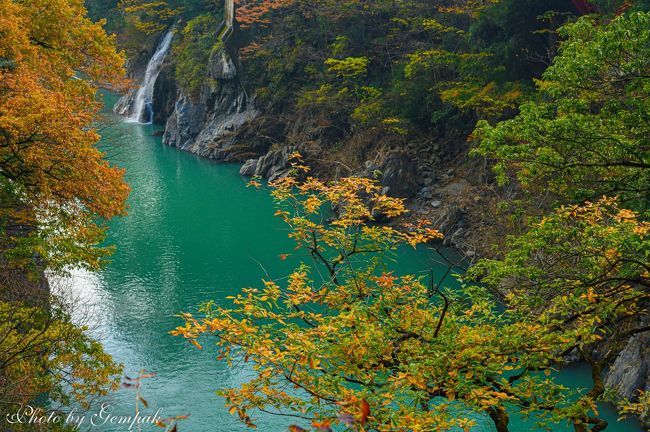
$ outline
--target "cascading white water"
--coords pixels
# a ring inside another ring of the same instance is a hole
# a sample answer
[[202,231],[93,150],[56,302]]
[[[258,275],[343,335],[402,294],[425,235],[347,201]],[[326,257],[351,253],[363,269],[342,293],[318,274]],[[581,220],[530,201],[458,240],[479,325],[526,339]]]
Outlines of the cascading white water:
[[169,50],[173,36],[173,29],[166,33],[149,62],[146,69],[144,78],[131,107],[129,114],[128,121],[133,122],[151,123],[153,120],[153,98],[154,86],[160,72],[161,67],[166,55]]

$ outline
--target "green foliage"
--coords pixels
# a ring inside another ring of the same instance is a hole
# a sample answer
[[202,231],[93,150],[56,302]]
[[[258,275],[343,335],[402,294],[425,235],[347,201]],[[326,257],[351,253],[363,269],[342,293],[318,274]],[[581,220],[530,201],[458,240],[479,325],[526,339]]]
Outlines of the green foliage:
[[369,87],[365,86],[361,88],[362,96],[361,103],[356,107],[351,115],[351,119],[358,123],[366,125],[375,123],[381,119],[381,114],[386,111],[381,99],[382,91],[374,87]]
[[170,26],[179,14],[181,10],[174,7],[176,2],[169,2],[162,0],[122,0],[120,4],[127,16],[127,21],[137,29],[147,34],[153,34],[162,31]]
[[485,9],[469,28],[470,43],[479,45],[479,51],[488,52],[492,55],[490,76],[492,80],[500,82],[519,82],[529,85],[531,78],[538,78],[546,68],[555,53],[557,41],[556,28],[571,18],[572,5],[570,1],[560,0],[547,0],[542,2],[535,0],[503,0],[493,7]]
[[176,72],[176,78],[180,86],[193,96],[197,96],[207,76],[207,71],[210,55],[215,48],[215,44],[217,40],[216,32],[218,27],[218,19],[212,14],[203,14],[189,21],[185,26],[180,33],[180,41],[175,44],[174,49]]
[[[67,307],[58,303],[56,299],[52,299],[47,307],[28,305],[22,303],[0,301],[0,393],[2,400],[1,404],[22,404],[33,403],[45,392],[53,405],[69,406],[75,402],[87,408],[94,399],[100,396],[105,396],[119,386],[121,366],[115,364],[109,355],[104,352],[102,345],[85,334],[85,328],[81,328],[72,323]],[[10,287],[2,286],[0,291],[4,297]]]
[[106,23],[105,28],[108,33],[115,33],[121,30],[126,24],[124,16],[118,8],[119,0],[85,0],[85,4],[88,11],[88,16],[95,22],[105,19]]
[[[520,107],[520,114],[495,126],[480,122],[475,133],[479,143],[476,153],[496,159],[495,170],[500,183],[515,181],[528,193],[529,200],[521,210],[538,213],[540,205],[548,214],[530,226],[526,234],[508,239],[501,260],[481,260],[470,272],[470,276],[505,294],[509,306],[525,314],[534,314],[545,320],[553,331],[580,332],[577,354],[592,365],[594,384],[588,395],[595,398],[607,398],[602,377],[603,368],[614,360],[631,335],[646,331],[643,321],[650,299],[648,199],[650,180],[649,112],[650,68],[650,14],[633,12],[604,23],[587,16],[559,30],[566,40],[561,44],[559,54],[537,85],[538,97]],[[623,402],[624,413],[648,414],[647,396],[641,394],[638,403]],[[548,211],[548,196],[558,207]],[[584,418],[583,423],[599,424]]]
[[580,325],[593,320],[594,332],[603,334],[609,331],[604,323],[618,322],[616,332],[624,327],[619,320],[624,321],[638,315],[645,299],[649,298],[650,279],[646,263],[650,250],[649,232],[650,224],[639,220],[639,216],[631,211],[619,208],[614,199],[605,198],[597,202],[571,206],[563,206],[533,225],[529,231],[520,237],[513,237],[508,242],[509,251],[502,260],[483,260],[469,272],[474,276],[486,273],[483,281],[495,288],[506,282],[510,304],[525,312],[531,313],[542,308],[550,309],[561,321],[557,324],[568,328],[578,317]]
[[[593,386],[587,395],[595,399],[608,399],[602,379],[602,372],[606,364],[611,364],[631,335],[645,331],[638,318],[647,314],[646,308],[650,298],[650,275],[647,263],[650,255],[650,224],[639,219],[639,214],[619,207],[615,199],[604,198],[597,202],[561,207],[535,224],[523,236],[510,238],[507,243],[507,252],[501,260],[482,260],[470,270],[469,276],[482,281],[496,291],[504,292],[509,306],[523,314],[535,316],[546,325],[549,332],[560,332],[574,338],[578,343],[574,348],[579,355],[593,367]],[[624,414],[648,415],[648,406],[623,400]]]
[[328,67],[328,71],[335,73],[337,77],[347,80],[355,80],[364,77],[367,73],[368,61],[368,57],[347,57],[346,59],[340,60],[332,58],[326,60],[325,63]]
[[[120,0],[119,6],[123,11],[126,16],[128,24],[147,34],[157,33],[171,26],[174,22],[184,19],[188,20],[207,12],[214,12],[223,9],[223,2],[212,0]],[[87,0],[91,2],[97,1],[102,2],[106,2],[111,0]]]
[[[504,111],[514,109],[513,95],[523,96],[524,90],[512,91],[516,86],[490,80],[490,54],[478,52],[479,45],[470,40],[467,14],[471,15],[470,21],[480,14],[476,11],[468,12],[461,8],[450,11],[432,4],[407,1],[399,2],[381,1],[368,8],[358,1],[335,2],[322,0],[308,3],[294,3],[273,16],[264,26],[247,30],[255,42],[244,49],[243,62],[247,77],[266,89],[276,107],[305,109],[311,106],[324,117],[323,121],[336,127],[344,135],[353,129],[361,134],[369,128],[389,135],[420,134],[433,128],[441,134],[458,135],[462,141],[467,131],[467,116],[498,116]],[[450,61],[441,72],[437,66],[425,70],[417,65],[417,57],[430,53],[432,62],[436,60],[435,54],[447,52],[448,56],[437,61]],[[370,98],[364,88],[381,89],[381,94]],[[477,99],[467,93],[487,88]],[[462,97],[454,94],[455,88],[466,89]],[[323,111],[322,106],[337,107],[335,112]],[[469,62],[478,66],[470,72]],[[394,120],[403,126],[392,127]],[[485,6],[476,4],[477,11]],[[454,116],[455,125],[448,120]],[[442,101],[441,92],[446,92]],[[389,119],[387,128],[384,119]]]
[[501,183],[506,183],[512,171],[524,187],[534,190],[546,188],[566,201],[591,199],[604,195],[620,195],[621,199],[639,209],[647,208],[650,179],[650,131],[646,120],[650,114],[649,92],[650,14],[634,13],[627,16],[617,17],[605,26],[600,26],[591,18],[583,18],[560,31],[568,40],[561,45],[560,54],[538,83],[538,98],[520,107],[521,113],[515,118],[492,127],[486,122],[481,122],[475,133],[481,143],[476,153],[497,158],[499,162],[495,168]]

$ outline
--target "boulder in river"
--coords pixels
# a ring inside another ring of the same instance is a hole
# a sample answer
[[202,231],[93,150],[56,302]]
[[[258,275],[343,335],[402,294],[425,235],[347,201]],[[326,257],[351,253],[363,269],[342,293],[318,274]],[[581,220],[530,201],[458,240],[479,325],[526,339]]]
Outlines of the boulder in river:
[[257,160],[256,169],[254,175],[265,178],[267,178],[272,181],[287,175],[289,171],[289,155],[295,151],[294,147],[282,146],[281,148],[272,150]]
[[249,159],[244,162],[244,163],[240,169],[240,175],[249,177],[255,175],[259,159]]

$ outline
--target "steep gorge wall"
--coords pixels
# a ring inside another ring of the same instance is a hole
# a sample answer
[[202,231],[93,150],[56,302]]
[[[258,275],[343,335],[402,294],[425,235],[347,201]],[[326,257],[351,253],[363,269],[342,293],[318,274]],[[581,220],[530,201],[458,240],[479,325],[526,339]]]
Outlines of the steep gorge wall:
[[[287,155],[298,150],[309,163],[314,175],[327,178],[350,175],[359,175],[377,177],[385,194],[407,198],[414,215],[432,220],[445,236],[445,242],[456,246],[473,256],[480,254],[483,246],[469,228],[478,229],[485,221],[488,195],[482,190],[487,170],[472,172],[476,167],[456,167],[463,163],[452,160],[456,143],[435,140],[434,136],[421,140],[405,140],[376,131],[364,131],[336,123],[336,112],[325,113],[316,109],[299,109],[287,111],[282,108],[264,106],[256,101],[256,89],[245,84],[253,80],[242,75],[238,49],[244,38],[234,19],[232,0],[226,2],[225,20],[217,29],[220,40],[210,55],[205,78],[198,93],[193,95],[179,87],[173,80],[174,73],[173,56],[169,58],[160,75],[154,92],[155,122],[166,124],[163,143],[218,161],[243,162],[241,174],[274,179],[288,172]],[[341,150],[347,158],[340,158]]]
[[238,133],[244,126],[248,125],[262,113],[255,106],[254,97],[250,97],[243,85],[239,76],[238,37],[234,0],[225,0],[224,5],[224,20],[217,29],[218,39],[218,48],[213,50],[209,59],[206,76],[198,95],[193,96],[183,89],[177,89],[174,93],[176,98],[172,109],[166,117],[166,125],[162,143],[208,158],[221,161],[243,161],[252,155],[264,154],[268,149],[268,145],[238,139]]
[[209,158],[222,161],[241,161],[251,152],[263,151],[266,149],[252,149],[238,142],[236,132],[244,125],[256,118],[260,113],[241,85],[233,59],[227,54],[224,48],[212,53],[208,67],[208,75],[198,98],[193,98],[181,89],[174,105],[174,109],[167,120],[163,140],[165,144]]

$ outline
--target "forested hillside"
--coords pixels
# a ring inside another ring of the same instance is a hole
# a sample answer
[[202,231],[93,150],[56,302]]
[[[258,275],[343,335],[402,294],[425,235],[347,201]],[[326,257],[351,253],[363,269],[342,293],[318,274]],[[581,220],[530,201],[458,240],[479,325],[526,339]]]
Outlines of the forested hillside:
[[[430,407],[440,395],[488,413],[499,431],[508,430],[507,405],[545,413],[546,421],[568,420],[579,431],[605,429],[592,404],[595,400],[629,398],[628,412],[647,413],[647,373],[649,276],[648,197],[650,158],[647,125],[650,26],[647,3],[642,1],[367,1],[312,1],[273,0],[236,2],[236,33],[224,39],[222,2],[156,2],[129,0],[119,9],[96,3],[95,9],[119,35],[155,35],[172,25],[178,30],[167,74],[175,83],[178,102],[167,111],[165,143],[219,160],[245,162],[241,172],[295,185],[305,176],[292,168],[292,152],[299,152],[311,175],[325,180],[358,175],[379,180],[379,195],[408,198],[409,207],[471,256],[484,256],[470,267],[466,281],[483,283],[465,292],[475,303],[468,313],[459,297],[414,288],[408,280],[370,279],[359,289],[356,271],[333,270],[358,248],[343,239],[353,231],[370,250],[385,251],[405,240],[388,234],[387,244],[371,232],[356,231],[358,223],[375,214],[344,215],[335,227],[306,225],[299,215],[315,213],[326,200],[345,208],[358,186],[339,193],[308,182],[300,187],[307,200],[281,214],[296,231],[296,238],[333,274],[325,292],[307,289],[305,268],[292,275],[287,290],[294,311],[275,310],[282,289],[273,284],[235,300],[235,309],[210,309],[203,320],[186,315],[187,325],[176,331],[196,344],[199,333],[217,334],[225,356],[234,360],[242,353],[260,366],[259,376],[244,387],[223,392],[231,408],[249,425],[249,409],[292,409],[314,419],[314,428],[327,431],[334,418],[350,427],[383,430],[438,430],[453,426],[469,427],[471,420],[451,417],[445,409]],[[577,400],[560,398],[561,388],[534,376],[571,358],[586,361],[593,367],[593,388]],[[313,396],[311,401],[293,397],[278,390],[286,380]],[[509,313],[495,316],[494,295],[505,303]],[[315,312],[313,304],[328,304],[327,312]],[[285,203],[291,193],[286,189],[277,199]],[[274,321],[271,325],[256,323],[255,318]],[[320,339],[329,332],[342,339]],[[405,297],[385,297],[396,290]],[[302,318],[303,327],[287,323]],[[287,333],[297,345],[288,345]]]
[[647,8],[643,2],[519,1],[459,1],[439,2],[402,1],[292,2],[286,1],[244,2],[238,9],[238,32],[231,38],[227,56],[237,65],[237,76],[223,75],[223,43],[219,25],[223,18],[222,1],[155,2],[126,0],[119,9],[114,1],[90,2],[90,11],[109,20],[107,27],[116,31],[130,55],[133,74],[142,69],[161,30],[173,25],[177,27],[172,57],[161,72],[158,97],[154,98],[156,121],[167,124],[165,143],[215,159],[246,162],[242,173],[272,178],[286,172],[288,149],[300,151],[318,176],[333,177],[360,173],[371,176],[381,172],[380,181],[389,195],[409,198],[442,228],[448,241],[470,252],[489,253],[487,245],[502,239],[502,230],[517,230],[522,223],[507,216],[518,210],[503,208],[502,200],[517,201],[524,199],[517,185],[494,189],[494,177],[485,159],[468,157],[475,125],[481,120],[493,123],[515,116],[521,104],[535,97],[535,84],[557,53],[560,26],[590,11],[606,18]]
[[[200,349],[217,346],[219,361],[246,371],[245,383],[214,383],[230,413],[252,428],[260,415],[290,417],[293,431],[426,431],[471,430],[486,423],[497,432],[514,431],[513,418],[530,417],[544,430],[602,431],[613,425],[604,419],[602,404],[614,404],[621,417],[635,417],[647,427],[650,421],[650,7],[648,0],[239,0],[232,3],[216,0],[0,0],[0,400],[11,407],[39,401],[43,393],[60,406],[83,405],[117,387],[120,368],[72,318],[72,308],[48,290],[44,271],[64,275],[72,268],[99,269],[110,251],[103,244],[106,220],[125,213],[128,190],[122,171],[109,164],[99,149],[98,87],[124,93],[114,110],[136,123],[158,122],[163,144],[219,161],[238,162],[254,188],[268,178],[272,197],[296,249],[277,258],[306,257],[290,274],[215,300],[178,313],[181,324],[170,333]],[[446,258],[447,273],[399,276],[388,270],[403,248],[455,246],[459,259]],[[588,366],[592,377],[585,390],[563,385],[556,373],[576,363]],[[458,287],[445,286],[446,277],[458,272]],[[233,22],[228,21],[229,4],[235,9]]]

